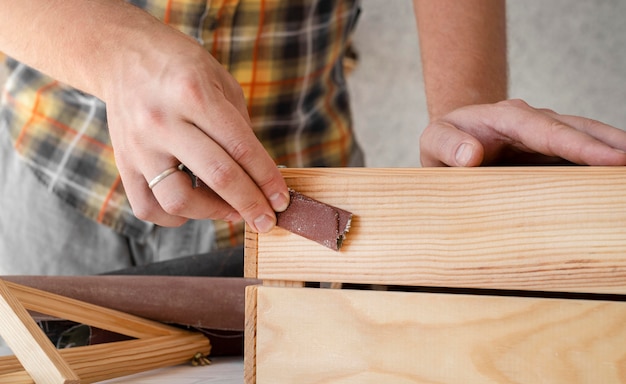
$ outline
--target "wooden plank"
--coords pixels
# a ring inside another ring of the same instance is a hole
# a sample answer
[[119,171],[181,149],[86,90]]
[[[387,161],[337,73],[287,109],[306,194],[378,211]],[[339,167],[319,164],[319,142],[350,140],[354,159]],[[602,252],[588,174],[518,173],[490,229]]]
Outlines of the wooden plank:
[[256,384],[256,330],[257,308],[257,290],[258,286],[248,286],[245,293],[246,297],[245,324],[244,359],[244,384]]
[[[209,341],[203,334],[188,332],[177,328],[80,301],[2,280],[0,278],[0,294],[5,300],[6,305],[0,305],[0,332],[25,369],[21,369],[13,356],[0,358],[0,382],[30,382],[30,375],[36,383],[67,383],[80,382],[91,382],[126,375],[164,366],[180,364],[191,359],[196,352],[207,354],[212,349]],[[31,317],[26,309],[120,333],[139,339],[69,349],[57,351]],[[51,363],[41,363],[46,356]]]
[[437,383],[441,384],[524,383],[626,383],[626,303],[555,299],[434,294],[395,292],[259,287],[257,301],[256,382],[260,384],[300,383]]
[[258,233],[251,230],[246,223],[245,229],[246,228],[244,248],[244,277],[249,278],[256,278],[257,274],[258,238]]
[[304,287],[306,283],[299,281],[292,281],[272,280],[264,280],[261,284],[265,286],[282,287]]
[[5,283],[0,279],[0,334],[35,382],[46,384],[60,384],[79,383],[78,377],[68,364],[64,361],[51,343],[26,310],[13,295]]
[[[211,349],[209,341],[202,333],[181,332],[177,334],[132,340],[59,350],[60,355],[72,368],[80,378],[81,383],[95,382],[128,375],[153,369],[190,362],[195,353],[200,352],[207,354]],[[18,369],[16,359],[12,356],[0,357],[0,383],[31,383],[29,376],[23,369]]]
[[129,336],[138,338],[178,334],[180,329],[157,322],[145,319],[118,311],[47,292],[6,281],[3,283],[10,289],[13,295],[26,309],[64,319],[86,324]]
[[349,233],[339,253],[278,228],[267,234],[259,234],[256,264],[257,278],[290,281],[309,281],[537,290],[626,294],[626,167],[534,167],[502,168],[341,169],[281,169],[289,186],[314,198],[353,212],[355,216]]

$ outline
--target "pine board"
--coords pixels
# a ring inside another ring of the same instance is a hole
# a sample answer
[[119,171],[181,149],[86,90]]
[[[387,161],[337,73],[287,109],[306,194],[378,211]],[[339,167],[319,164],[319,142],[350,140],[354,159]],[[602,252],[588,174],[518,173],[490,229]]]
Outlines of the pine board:
[[604,293],[626,294],[626,167],[502,167],[498,168],[340,169],[282,169],[283,174],[290,187],[311,197],[354,213],[352,226],[341,251],[336,252],[279,228],[267,234],[248,233],[246,247],[246,272],[248,277],[271,280],[358,283]]
[[507,383],[528,384],[545,383],[626,383],[626,303],[614,302],[555,299],[390,292],[266,287],[258,287],[256,323],[256,384],[300,383],[338,383],[342,384],[393,383],[399,384],[418,383],[458,384]]

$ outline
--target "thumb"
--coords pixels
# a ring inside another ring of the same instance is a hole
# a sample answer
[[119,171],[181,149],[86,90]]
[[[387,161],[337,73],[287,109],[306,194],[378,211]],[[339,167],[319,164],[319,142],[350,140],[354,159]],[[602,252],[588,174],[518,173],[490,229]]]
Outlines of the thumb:
[[420,159],[423,167],[429,167],[442,166],[473,167],[482,165],[484,155],[484,149],[481,143],[477,139],[447,122],[441,121],[430,122],[423,133],[420,140]]

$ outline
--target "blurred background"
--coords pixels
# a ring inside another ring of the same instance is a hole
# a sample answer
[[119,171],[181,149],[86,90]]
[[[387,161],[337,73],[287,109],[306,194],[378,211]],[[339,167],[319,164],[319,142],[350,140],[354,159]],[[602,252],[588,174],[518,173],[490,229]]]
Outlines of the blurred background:
[[[509,34],[510,97],[524,99],[534,106],[551,108],[561,113],[582,115],[600,120],[621,128],[626,128],[626,26],[623,20],[626,15],[626,2],[618,0],[550,0],[526,0],[522,1],[507,1]],[[367,165],[371,167],[419,167],[418,138],[427,121],[416,29],[411,0],[362,0],[363,11],[354,39],[354,47],[359,56],[357,65],[349,79],[357,136],[365,150]],[[0,82],[4,75],[0,69]]]

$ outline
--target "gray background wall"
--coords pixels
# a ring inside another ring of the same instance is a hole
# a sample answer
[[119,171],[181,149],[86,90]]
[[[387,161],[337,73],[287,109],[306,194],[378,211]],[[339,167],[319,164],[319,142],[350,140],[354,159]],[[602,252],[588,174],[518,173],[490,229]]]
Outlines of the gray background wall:
[[[537,107],[548,107],[562,113],[585,115],[622,128],[626,128],[626,14],[626,2],[618,0],[525,0],[507,1],[508,12],[510,76],[510,96],[522,98]],[[351,80],[357,134],[366,151],[368,166],[376,167],[395,166],[419,166],[418,137],[427,122],[417,39],[410,0],[363,0],[363,13],[355,38],[355,45],[360,53],[361,60]]]

